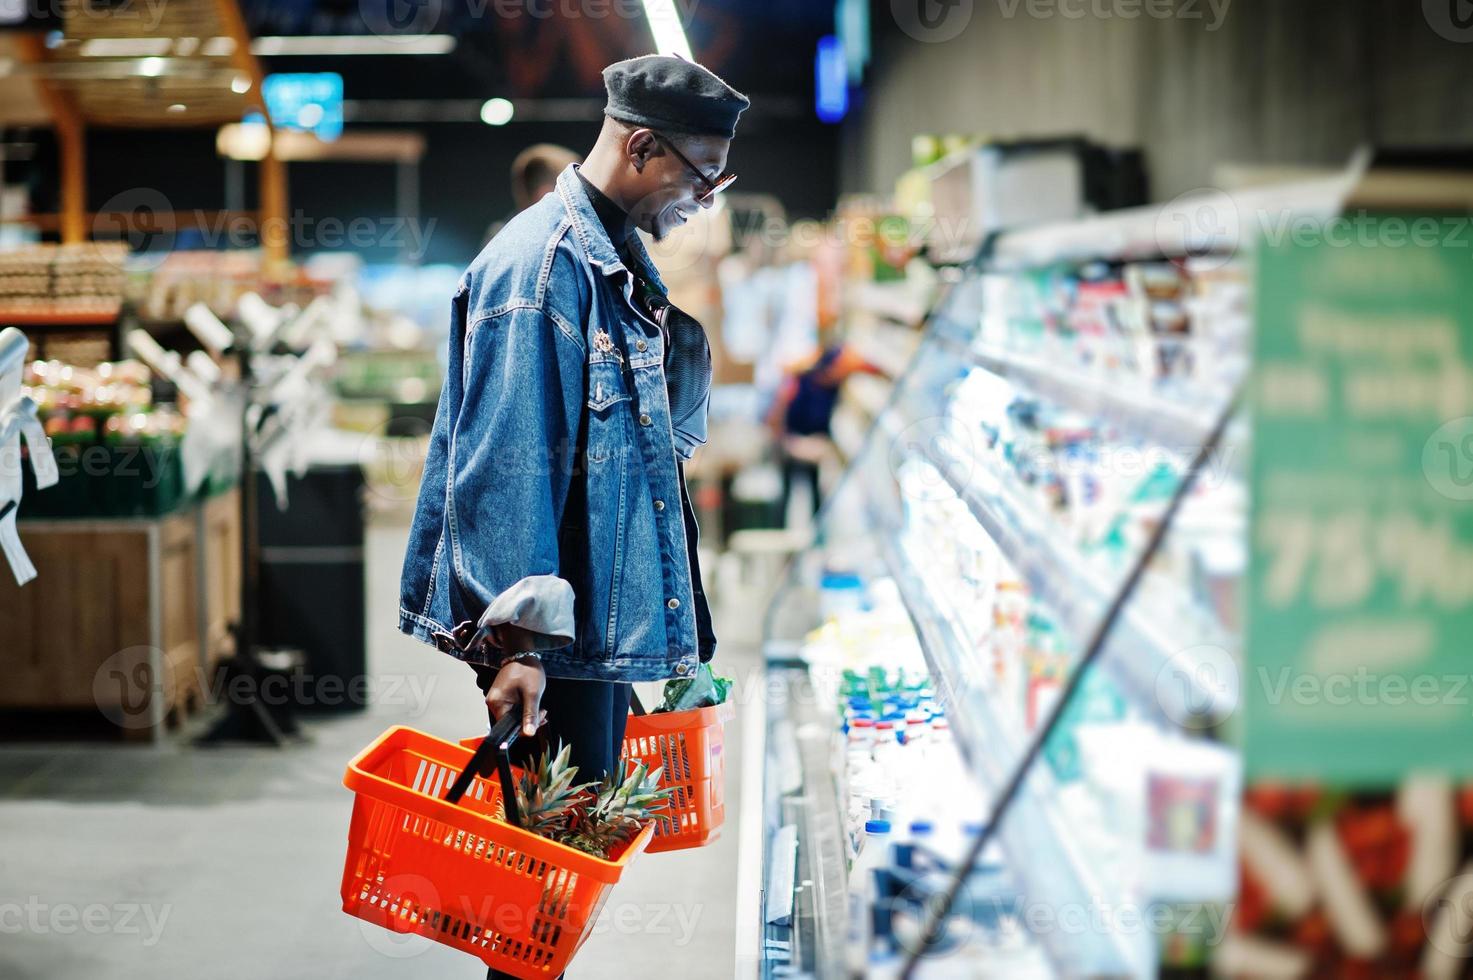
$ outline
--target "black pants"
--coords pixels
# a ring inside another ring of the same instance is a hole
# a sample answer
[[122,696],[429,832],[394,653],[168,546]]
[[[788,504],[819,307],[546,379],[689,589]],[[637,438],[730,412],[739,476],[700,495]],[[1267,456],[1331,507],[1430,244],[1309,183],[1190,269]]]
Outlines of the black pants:
[[[519,740],[513,748],[513,762],[521,767],[548,749],[555,751],[559,742],[572,746],[571,762],[578,767],[577,781],[581,782],[595,780],[614,770],[619,759],[630,700],[630,684],[599,681],[572,680],[548,677],[541,707],[547,711],[547,721],[536,738]],[[494,670],[473,664],[479,689],[485,695],[494,679]],[[507,975],[493,969],[488,972],[488,980],[511,980]]]
[[820,471],[817,463],[799,459],[784,454],[782,465],[782,491],[780,519],[786,524],[790,498],[796,484],[800,481],[807,483],[811,490],[810,505],[814,514],[818,514],[821,504],[819,479]]

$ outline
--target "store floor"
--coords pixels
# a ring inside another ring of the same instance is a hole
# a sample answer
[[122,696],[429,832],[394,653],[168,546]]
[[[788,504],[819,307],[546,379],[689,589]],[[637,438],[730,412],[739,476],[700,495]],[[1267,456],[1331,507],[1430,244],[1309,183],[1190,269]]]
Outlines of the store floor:
[[[377,695],[369,711],[310,724],[311,745],[282,751],[241,748],[202,750],[171,743],[159,749],[129,746],[0,747],[0,977],[15,980],[174,978],[335,978],[483,978],[474,959],[416,937],[399,937],[342,914],[337,897],[352,797],[340,783],[347,760],[388,725],[404,723],[451,738],[485,730],[484,710],[467,668],[400,635],[394,628],[399,562],[406,530],[396,525],[372,528],[369,542],[370,672]],[[571,971],[573,980],[673,975],[695,979],[733,976],[741,739],[728,738],[728,828],[722,839],[703,850],[646,856],[630,867]],[[721,653],[722,672],[747,677],[755,662],[752,645],[726,642]],[[718,608],[718,621],[742,611]]]

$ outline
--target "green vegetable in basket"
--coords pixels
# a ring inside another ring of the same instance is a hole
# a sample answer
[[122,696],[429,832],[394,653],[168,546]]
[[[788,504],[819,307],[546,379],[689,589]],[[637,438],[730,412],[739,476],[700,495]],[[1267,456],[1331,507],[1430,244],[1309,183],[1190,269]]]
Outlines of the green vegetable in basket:
[[692,677],[671,680],[666,683],[660,704],[653,709],[653,713],[685,711],[723,704],[728,698],[732,682],[729,678],[719,677],[714,674],[709,664],[701,664]]

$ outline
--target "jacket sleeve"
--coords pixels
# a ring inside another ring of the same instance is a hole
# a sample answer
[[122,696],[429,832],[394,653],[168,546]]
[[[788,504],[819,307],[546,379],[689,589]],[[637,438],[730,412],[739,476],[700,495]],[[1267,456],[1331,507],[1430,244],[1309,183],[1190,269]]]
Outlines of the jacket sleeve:
[[575,637],[574,588],[561,576],[558,535],[569,490],[584,393],[584,352],[577,335],[547,312],[520,306],[474,321],[465,339],[462,404],[449,440],[447,504],[453,567],[462,589],[485,607],[478,623],[484,626],[512,624],[533,634],[536,648],[551,649],[571,643]]

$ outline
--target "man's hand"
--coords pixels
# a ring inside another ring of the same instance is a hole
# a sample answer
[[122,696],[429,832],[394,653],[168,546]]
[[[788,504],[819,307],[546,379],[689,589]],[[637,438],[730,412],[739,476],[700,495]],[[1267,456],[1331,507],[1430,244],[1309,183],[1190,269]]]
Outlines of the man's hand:
[[498,722],[506,712],[520,710],[522,717],[522,731],[525,736],[533,737],[546,718],[546,712],[540,709],[540,702],[547,681],[542,663],[535,661],[511,661],[499,670],[486,696],[486,702],[494,720]]

